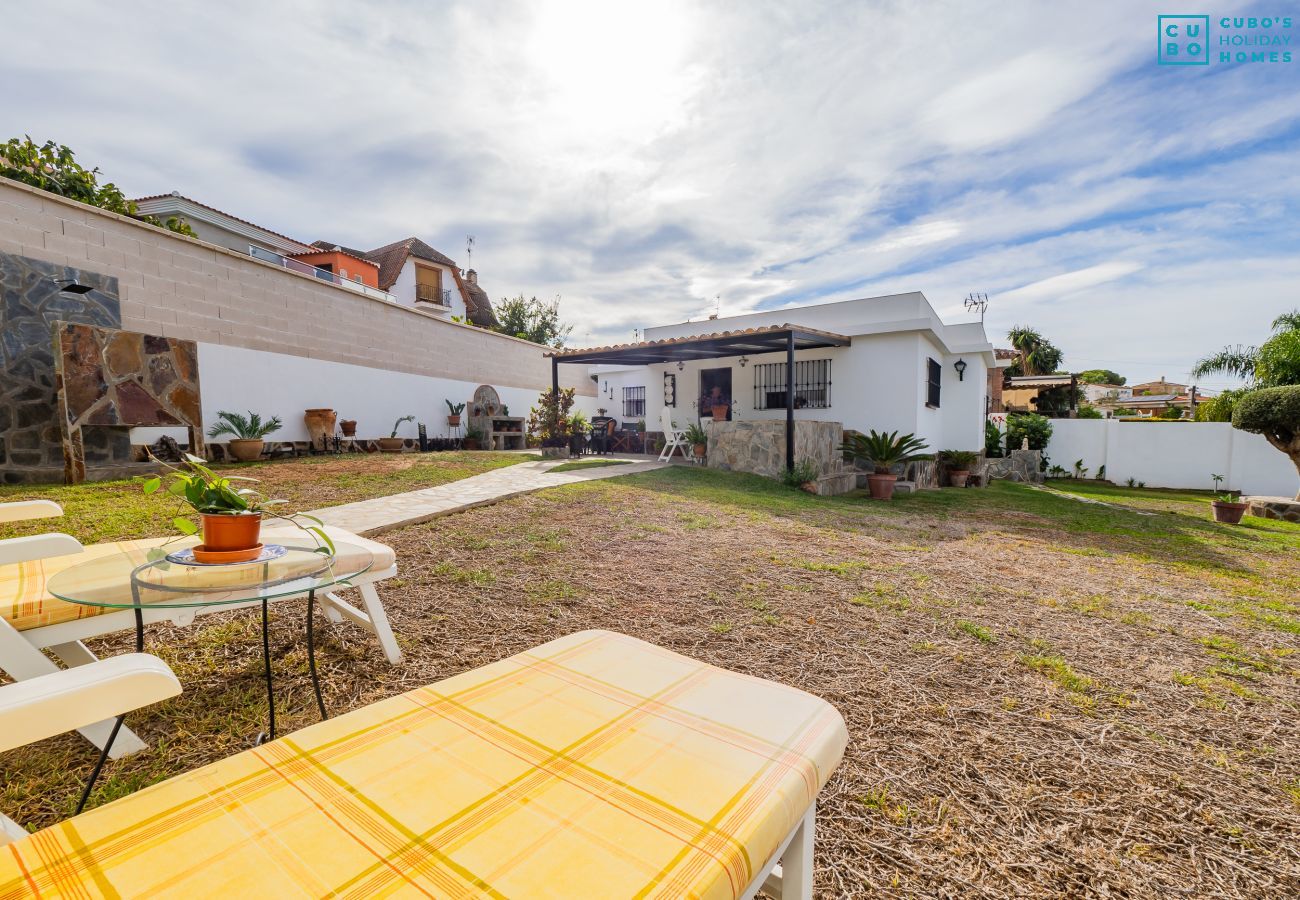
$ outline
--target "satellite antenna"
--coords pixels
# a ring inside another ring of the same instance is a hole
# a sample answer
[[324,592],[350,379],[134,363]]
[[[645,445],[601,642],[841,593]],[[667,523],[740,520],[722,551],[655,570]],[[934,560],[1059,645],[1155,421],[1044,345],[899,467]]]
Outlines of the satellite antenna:
[[467,268],[472,268],[472,250],[475,243],[475,237],[472,235],[467,235],[466,240]]
[[964,307],[968,312],[979,311],[981,324],[983,324],[986,311],[990,302],[986,293],[979,293],[971,292],[964,301]]

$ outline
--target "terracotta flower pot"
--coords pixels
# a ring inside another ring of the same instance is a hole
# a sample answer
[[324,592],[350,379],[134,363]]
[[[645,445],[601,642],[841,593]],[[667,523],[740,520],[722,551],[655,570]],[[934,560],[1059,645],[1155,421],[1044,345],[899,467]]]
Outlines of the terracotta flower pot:
[[464,450],[478,450],[480,449],[478,440],[473,438],[465,438],[463,441],[462,446]]
[[236,460],[242,462],[248,462],[258,459],[262,454],[265,442],[261,439],[233,439],[228,442],[229,453]]
[[461,418],[459,414],[447,415],[447,423],[449,427],[454,428],[459,427]]
[[1247,509],[1247,503],[1233,503],[1217,500],[1212,502],[1213,520],[1220,523],[1236,525],[1240,523]]
[[729,404],[715,404],[712,408],[712,416],[714,422],[726,421],[729,408]]
[[966,487],[970,474],[970,470],[949,470],[949,476],[952,487]]
[[377,443],[382,451],[392,453],[401,452],[404,446],[404,439],[392,437],[384,437],[378,439]]
[[894,492],[897,476],[890,474],[870,474],[867,479],[871,497],[878,500],[890,500]]
[[262,513],[243,513],[241,514],[201,514],[201,531],[204,550],[212,552],[228,552],[246,550],[256,547],[259,543]]
[[325,438],[334,434],[337,415],[333,409],[325,408],[314,408],[305,410],[304,419],[309,435],[309,439],[313,446],[324,447]]
[[344,437],[355,437],[357,424],[357,420],[343,420],[338,423]]

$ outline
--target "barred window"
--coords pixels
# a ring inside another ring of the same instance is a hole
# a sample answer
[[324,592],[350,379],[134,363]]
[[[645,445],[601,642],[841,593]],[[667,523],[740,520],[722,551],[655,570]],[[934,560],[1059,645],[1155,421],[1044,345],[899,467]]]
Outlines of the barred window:
[[623,387],[623,418],[637,418],[645,416],[646,402],[646,389],[643,385],[636,387]]
[[[826,359],[795,361],[794,404],[795,409],[808,408],[829,408],[831,404],[831,359]],[[784,409],[787,404],[787,367],[785,363],[772,363],[754,365],[754,406],[755,410],[774,409]]]
[[927,358],[927,407],[940,408],[941,388],[941,366],[936,360]]

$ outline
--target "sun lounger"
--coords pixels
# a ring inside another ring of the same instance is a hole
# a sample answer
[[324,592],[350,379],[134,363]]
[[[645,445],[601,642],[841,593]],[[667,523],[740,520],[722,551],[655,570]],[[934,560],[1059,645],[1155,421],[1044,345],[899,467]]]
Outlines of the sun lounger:
[[815,798],[841,759],[847,737],[842,717],[824,701],[783,685],[731,673],[619,634],[590,630],[360,709],[159,784],[0,848],[0,897],[246,897],[415,895],[595,898],[632,896],[746,898],[763,889],[775,897],[810,898]]

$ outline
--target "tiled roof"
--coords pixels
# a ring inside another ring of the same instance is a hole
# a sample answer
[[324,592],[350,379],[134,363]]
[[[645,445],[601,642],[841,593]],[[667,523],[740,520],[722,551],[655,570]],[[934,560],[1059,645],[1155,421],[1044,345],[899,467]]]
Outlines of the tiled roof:
[[211,206],[181,195],[175,191],[169,194],[152,195],[135,199],[130,201],[138,205],[149,201],[173,198],[181,199],[193,204],[204,208],[230,219],[279,237],[292,243],[308,246],[301,241],[252,222],[230,214]]
[[417,238],[411,237],[364,253],[363,257],[377,264],[380,268],[379,287],[385,291],[389,290],[396,281],[408,258],[412,256],[456,269],[456,263],[448,257]]
[[311,246],[328,251],[332,251],[336,250],[357,258],[366,259],[366,252],[364,251],[340,245],[332,242],[321,240],[313,241]]
[[478,284],[467,279],[462,279],[462,293],[466,300],[468,318],[476,324],[485,327],[492,327],[498,325],[489,296]]
[[1005,359],[1014,359],[1018,357],[1018,352],[1012,349],[995,348],[995,358],[1000,360]]
[[747,336],[761,336],[795,330],[801,333],[824,337],[834,341],[847,343],[851,340],[845,336],[786,323],[788,324],[765,326],[732,331],[725,331],[673,338],[579,349],[563,350],[547,354],[549,356],[563,357],[567,355],[584,355],[599,352],[607,352],[647,348],[660,348],[680,344],[716,340],[732,339]]
[[289,256],[294,257],[307,256],[319,253],[341,253],[341,254],[371,265],[376,265],[373,261],[365,258],[364,254],[358,251],[354,251],[335,245],[324,245],[324,242],[313,242],[311,250],[290,254]]

